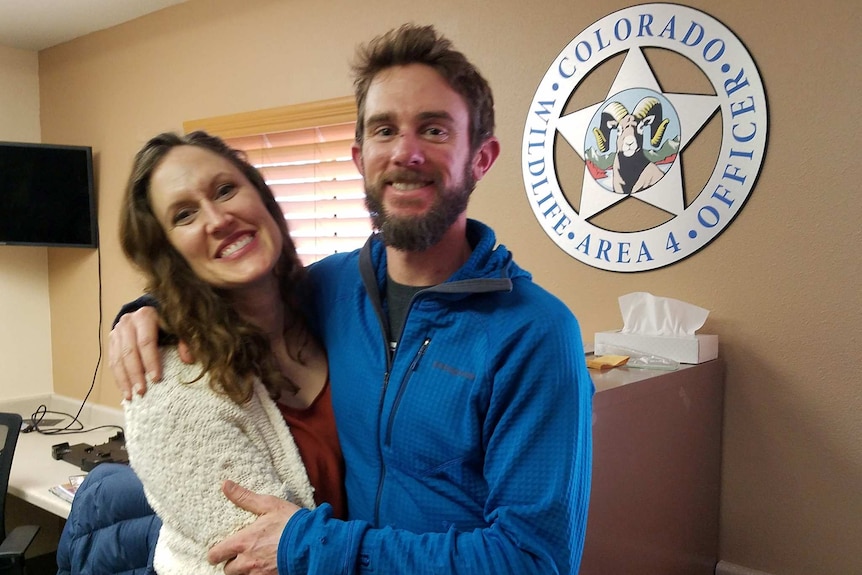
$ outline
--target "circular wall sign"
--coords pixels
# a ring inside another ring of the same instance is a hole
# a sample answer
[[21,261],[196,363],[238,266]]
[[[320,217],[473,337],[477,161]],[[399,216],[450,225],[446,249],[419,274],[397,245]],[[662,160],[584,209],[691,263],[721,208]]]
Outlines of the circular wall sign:
[[[717,237],[736,217],[751,193],[763,163],[767,139],[767,104],[763,85],[755,63],[741,41],[723,24],[701,11],[674,4],[645,4],[614,12],[585,29],[567,45],[548,68],[532,100],[526,122],[522,150],[522,170],[527,197],[534,214],[549,237],[568,254],[591,267],[620,272],[639,272],[671,265],[699,251]],[[710,88],[684,92],[663,90],[644,52],[652,49],[670,51],[694,64],[707,79]],[[721,122],[720,141],[713,144],[714,168],[700,190],[684,190],[683,167],[686,151],[708,123]],[[621,61],[602,101],[571,107],[586,78],[617,55]],[[614,230],[612,211],[624,209],[626,201],[651,205],[652,220]],[[576,173],[583,165],[583,182],[579,190],[564,192],[559,175],[574,166]]]

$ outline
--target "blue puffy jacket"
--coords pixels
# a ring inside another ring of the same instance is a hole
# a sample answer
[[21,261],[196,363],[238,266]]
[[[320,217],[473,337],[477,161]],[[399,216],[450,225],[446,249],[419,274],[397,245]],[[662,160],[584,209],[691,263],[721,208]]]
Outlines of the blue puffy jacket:
[[153,556],[161,522],[147,503],[140,481],[128,465],[104,463],[94,468],[88,475],[76,493],[71,512],[63,530],[57,551],[58,575],[153,575]]

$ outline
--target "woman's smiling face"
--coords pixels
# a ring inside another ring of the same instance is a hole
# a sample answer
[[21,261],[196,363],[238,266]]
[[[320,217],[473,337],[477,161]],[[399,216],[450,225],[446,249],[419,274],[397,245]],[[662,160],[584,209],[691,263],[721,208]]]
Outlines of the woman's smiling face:
[[281,232],[251,182],[228,160],[209,150],[194,145],[184,145],[171,149],[151,174],[149,190],[149,202],[169,241],[186,261],[197,276],[212,286],[222,289],[245,288],[263,280],[272,280],[272,273],[283,247]]

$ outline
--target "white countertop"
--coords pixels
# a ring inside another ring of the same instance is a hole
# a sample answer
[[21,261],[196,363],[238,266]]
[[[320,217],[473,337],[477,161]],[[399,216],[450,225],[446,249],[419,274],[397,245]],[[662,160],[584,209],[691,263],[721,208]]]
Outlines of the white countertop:
[[[49,491],[51,487],[68,481],[70,476],[86,474],[80,468],[63,460],[55,460],[52,455],[52,446],[61,443],[98,445],[106,442],[119,431],[116,427],[93,428],[102,425],[123,425],[123,414],[121,410],[95,405],[85,405],[79,417],[87,431],[78,433],[49,435],[33,432],[20,434],[13,461],[8,492],[17,497],[63,518],[67,518],[71,508],[70,504]],[[65,413],[74,416],[81,407],[81,401],[58,395],[43,395],[11,400],[0,400],[0,411],[20,413],[25,420],[29,420],[32,413],[43,403],[49,411]],[[49,413],[45,419],[58,419],[63,416]],[[71,420],[68,416],[58,426],[64,427]]]

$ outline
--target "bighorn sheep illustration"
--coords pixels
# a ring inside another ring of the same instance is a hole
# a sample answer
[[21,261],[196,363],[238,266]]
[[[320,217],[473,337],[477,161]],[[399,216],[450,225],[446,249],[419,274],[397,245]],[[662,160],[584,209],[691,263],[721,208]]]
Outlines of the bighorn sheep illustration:
[[645,97],[639,101],[633,112],[629,113],[625,106],[616,101],[611,102],[603,109],[599,127],[594,129],[594,135],[600,152],[608,152],[608,140],[613,129],[617,129],[617,139],[612,181],[614,192],[622,194],[631,194],[652,186],[664,176],[664,172],[643,153],[643,135],[645,126],[656,126],[652,133],[650,144],[657,148],[670,121],[662,116],[661,102],[656,97]]

